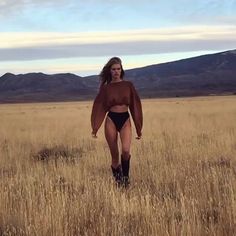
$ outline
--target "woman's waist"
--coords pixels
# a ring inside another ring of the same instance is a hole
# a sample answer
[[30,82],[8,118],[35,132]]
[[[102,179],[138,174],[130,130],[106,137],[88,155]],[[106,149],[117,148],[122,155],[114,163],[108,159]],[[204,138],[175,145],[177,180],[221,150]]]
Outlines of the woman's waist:
[[110,107],[109,110],[109,111],[119,113],[127,112],[128,110],[128,106],[125,104],[121,104],[123,105],[115,105]]

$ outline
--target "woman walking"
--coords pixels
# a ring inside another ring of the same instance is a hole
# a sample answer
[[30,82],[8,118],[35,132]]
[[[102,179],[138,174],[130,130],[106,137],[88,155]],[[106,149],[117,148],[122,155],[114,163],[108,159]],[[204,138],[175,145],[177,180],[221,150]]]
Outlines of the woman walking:
[[[141,101],[135,88],[131,82],[124,80],[124,71],[122,65],[121,59],[117,57],[112,57],[103,68],[100,74],[101,83],[99,91],[96,97],[93,104],[91,118],[92,136],[97,139],[97,133],[106,115],[105,124],[105,135],[110,151],[112,159],[111,163],[111,167],[113,175],[117,184],[127,187],[129,184],[130,155],[131,135],[131,125],[130,116],[128,110],[129,109],[135,125],[137,135],[136,139],[140,139],[142,135],[143,118]],[[118,144],[118,132],[121,143],[121,161],[120,158]]]

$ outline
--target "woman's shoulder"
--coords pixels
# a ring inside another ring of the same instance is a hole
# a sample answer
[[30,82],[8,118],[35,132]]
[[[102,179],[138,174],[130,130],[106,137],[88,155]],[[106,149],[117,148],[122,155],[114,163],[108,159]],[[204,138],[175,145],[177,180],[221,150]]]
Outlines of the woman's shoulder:
[[100,85],[98,89],[98,93],[101,94],[102,94],[106,93],[107,87],[107,85],[105,84],[101,85]]
[[131,88],[135,87],[134,86],[133,82],[129,80],[124,80],[127,86]]
[[107,88],[108,84],[104,84],[100,85],[100,90],[105,90]]

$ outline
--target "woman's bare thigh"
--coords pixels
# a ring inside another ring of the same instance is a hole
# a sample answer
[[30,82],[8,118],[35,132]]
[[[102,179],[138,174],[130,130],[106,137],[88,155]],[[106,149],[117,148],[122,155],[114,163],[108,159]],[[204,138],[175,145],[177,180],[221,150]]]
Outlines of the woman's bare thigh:
[[113,145],[117,145],[117,137],[118,133],[114,124],[112,120],[108,117],[107,117],[105,121],[105,137],[107,141],[109,146]]
[[129,117],[125,123],[120,132],[120,136],[122,148],[122,153],[128,153],[130,152],[131,140],[132,135],[131,122]]

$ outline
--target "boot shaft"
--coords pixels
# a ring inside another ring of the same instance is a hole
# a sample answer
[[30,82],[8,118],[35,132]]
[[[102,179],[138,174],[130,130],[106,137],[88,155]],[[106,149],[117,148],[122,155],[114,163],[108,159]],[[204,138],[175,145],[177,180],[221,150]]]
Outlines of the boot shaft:
[[129,177],[130,162],[130,154],[128,159],[123,157],[121,154],[121,163],[123,175],[125,177]]
[[121,181],[123,176],[122,173],[122,168],[120,164],[117,168],[115,168],[111,166],[112,171],[113,175],[113,176],[117,182]]

